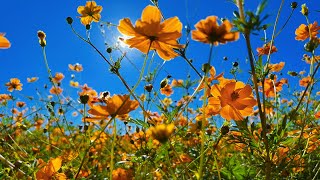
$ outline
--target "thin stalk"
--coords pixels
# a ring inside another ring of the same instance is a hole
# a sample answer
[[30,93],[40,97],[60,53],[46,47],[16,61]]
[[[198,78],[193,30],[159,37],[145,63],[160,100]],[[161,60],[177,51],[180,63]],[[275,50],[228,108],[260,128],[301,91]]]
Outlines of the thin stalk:
[[[201,142],[200,159],[200,164],[198,172],[199,176],[199,179],[203,179],[203,175],[204,159],[204,154],[205,138],[205,129],[206,115],[207,97],[207,89],[208,91],[207,82],[207,78],[209,70],[205,68],[204,67],[205,75],[204,77],[205,81],[204,91],[203,102],[203,116],[201,126]],[[207,65],[210,66],[212,54],[213,46],[214,45],[210,44],[210,49],[208,61]]]
[[[262,128],[262,136],[264,143],[266,151],[265,164],[265,170],[266,180],[270,180],[271,178],[271,165],[269,147],[268,140],[266,134],[266,118],[264,113],[262,110],[262,106],[260,100],[257,77],[255,69],[254,60],[252,52],[252,48],[250,38],[250,29],[245,29],[244,35],[247,47],[247,50],[250,62],[251,69],[253,80],[254,87],[258,105]],[[237,5],[240,13],[240,17],[243,22],[245,22],[244,10],[242,0],[237,0]]]
[[113,137],[111,147],[112,145],[111,149],[111,153],[109,154],[111,154],[110,169],[110,175],[109,173],[110,180],[112,179],[112,174],[114,167],[114,149],[117,136],[116,138],[117,131],[116,124],[116,120],[114,117],[113,132]]

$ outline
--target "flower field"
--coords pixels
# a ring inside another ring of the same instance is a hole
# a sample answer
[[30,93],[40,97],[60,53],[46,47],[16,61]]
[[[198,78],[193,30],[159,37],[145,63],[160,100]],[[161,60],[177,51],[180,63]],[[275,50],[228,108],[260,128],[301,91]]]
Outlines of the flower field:
[[[268,0],[261,0],[252,11],[248,6],[252,2],[241,0],[231,0],[228,5],[232,6],[234,11],[228,12],[222,17],[212,14],[205,16],[194,24],[187,24],[177,16],[168,16],[162,5],[166,1],[150,0],[144,8],[133,10],[141,12],[139,18],[123,17],[113,24],[101,13],[111,7],[104,7],[97,1],[78,2],[78,8],[65,20],[69,33],[92,52],[104,65],[111,77],[108,84],[119,83],[112,88],[100,91],[101,87],[90,86],[90,82],[82,82],[80,78],[86,68],[81,61],[74,63],[70,62],[65,69],[53,69],[49,54],[54,54],[55,48],[50,43],[50,35],[39,26],[34,35],[39,43],[32,44],[40,50],[34,56],[42,58],[42,67],[47,72],[44,77],[34,76],[25,77],[18,74],[0,85],[0,179],[35,179],[39,180],[90,179],[111,179],[115,180],[144,179],[245,179],[320,179],[320,103],[319,68],[320,64],[319,45],[319,7],[308,6],[308,2],[291,2],[289,7],[284,6],[284,0],[280,1],[274,17],[269,17]],[[294,44],[286,45],[300,47],[301,51],[300,55],[289,61],[298,61],[293,69],[289,70],[285,68],[289,60],[278,61],[286,58],[286,54],[293,53],[281,51],[286,43],[280,43],[278,39],[290,33],[294,35]],[[14,46],[9,35],[0,32],[0,53],[10,50]],[[229,46],[240,41],[241,48],[229,51],[221,60],[215,56],[221,46]],[[190,73],[183,78],[178,77],[180,64],[186,64]],[[302,17],[304,22],[292,29],[287,28],[296,17]],[[228,58],[234,51],[242,51],[244,56],[235,61]],[[105,37],[115,30],[120,34],[116,42]],[[227,62],[232,66],[228,71],[221,71],[221,64]],[[97,44],[94,38],[102,36],[105,38],[104,44]],[[41,79],[46,79],[40,90],[35,84]],[[164,67],[169,63],[177,69],[171,72]],[[204,59],[194,59],[195,54],[206,54]],[[281,15],[282,9],[289,9],[291,14]],[[26,86],[35,88],[34,92],[24,91]],[[129,58],[130,53],[139,53],[134,59]],[[200,45],[201,49],[194,50],[195,45]],[[201,62],[201,68],[196,64]]]

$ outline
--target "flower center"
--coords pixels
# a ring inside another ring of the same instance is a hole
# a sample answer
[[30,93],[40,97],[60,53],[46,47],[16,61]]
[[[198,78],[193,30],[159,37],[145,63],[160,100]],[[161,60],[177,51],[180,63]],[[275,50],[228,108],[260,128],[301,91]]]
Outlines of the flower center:
[[233,101],[234,101],[238,99],[239,98],[239,94],[237,92],[233,92],[231,95],[232,102]]
[[156,36],[149,36],[149,40],[152,41],[154,41],[158,39]]

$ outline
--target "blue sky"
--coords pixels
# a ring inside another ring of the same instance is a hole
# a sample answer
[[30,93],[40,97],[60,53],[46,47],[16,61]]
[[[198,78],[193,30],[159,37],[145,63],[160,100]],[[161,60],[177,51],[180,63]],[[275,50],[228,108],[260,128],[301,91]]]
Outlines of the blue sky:
[[[43,30],[47,35],[47,44],[46,48],[49,64],[53,73],[58,72],[63,72],[66,76],[64,83],[67,88],[71,73],[68,69],[68,64],[81,63],[85,70],[80,74],[76,74],[76,79],[82,84],[86,83],[98,91],[110,90],[112,94],[127,92],[116,76],[110,74],[108,66],[93,49],[76,37],[72,32],[65,20],[69,16],[74,19],[73,25],[78,32],[85,35],[85,29],[78,18],[77,7],[85,5],[85,1],[67,1],[63,0],[49,1],[35,0],[31,1],[11,0],[1,2],[2,17],[0,32],[5,32],[12,45],[10,49],[4,50],[0,49],[0,94],[7,92],[4,84],[14,77],[21,79],[24,89],[21,94],[28,95],[33,95],[36,87],[42,92],[44,83],[48,83],[47,75],[41,49],[38,43],[37,30]],[[159,0],[160,7],[165,17],[178,16],[184,26],[190,23],[192,30],[198,21],[211,15],[231,19],[233,10],[237,10],[233,4],[225,0],[199,0],[195,1],[189,0],[179,0],[171,1]],[[301,60],[303,53],[303,42],[296,41],[294,31],[301,23],[306,23],[305,18],[300,14],[300,4],[285,29],[275,41],[279,52],[272,56],[271,63],[286,61],[284,72],[291,70],[308,70],[308,66]],[[219,46],[214,48],[214,55],[213,64],[216,68],[218,73],[225,72],[227,77],[232,78],[229,73],[233,61],[238,61],[244,72],[238,76],[240,80],[247,81],[242,76],[247,77],[247,70],[250,66],[246,61],[247,54],[243,37],[239,41]],[[140,17],[142,11],[146,5],[151,4],[148,0],[129,0],[116,1],[98,0],[97,4],[103,6],[102,15],[102,20],[116,24],[124,17],[128,17],[134,22]],[[185,79],[189,73],[193,79],[197,76],[180,57],[166,63],[157,81],[160,82],[168,73],[178,79]],[[188,52],[188,57],[193,59],[195,66],[200,70],[201,65],[207,61],[209,46],[192,40]],[[124,59],[121,70],[124,77],[128,80],[129,84],[133,85],[138,77],[138,71]],[[91,33],[92,41],[101,51],[105,50],[104,41],[99,28],[99,23],[93,23]],[[264,13],[270,15],[266,22],[273,25],[280,2],[279,0],[270,0]],[[133,49],[123,49],[134,64],[139,67],[142,65],[143,59],[141,53]],[[310,22],[316,21],[320,14],[314,10],[320,7],[320,1],[302,1],[310,7]],[[278,29],[282,26],[291,11],[290,1],[286,1],[279,22]],[[108,43],[115,43],[117,37],[121,36],[115,27],[105,29],[108,39]],[[263,32],[253,38],[253,49],[263,45],[262,39]],[[247,1],[246,9],[254,10],[259,1]],[[40,80],[34,84],[27,84],[26,77],[38,76]],[[161,64],[164,62],[156,56],[155,64]],[[271,37],[272,29],[271,26],[267,31],[269,39]],[[66,89],[66,93],[76,91],[70,87]],[[229,61],[223,61],[224,56],[228,57]],[[185,36],[181,42],[185,42]]]

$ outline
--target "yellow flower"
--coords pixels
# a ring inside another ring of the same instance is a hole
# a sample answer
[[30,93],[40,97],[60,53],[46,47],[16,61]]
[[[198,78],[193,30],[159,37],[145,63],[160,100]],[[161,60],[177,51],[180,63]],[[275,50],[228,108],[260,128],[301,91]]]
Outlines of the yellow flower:
[[17,90],[21,91],[22,89],[23,84],[19,82],[21,81],[17,78],[12,78],[9,80],[11,81],[5,84],[8,88],[8,91],[12,92],[13,90]]
[[91,109],[87,110],[89,114],[94,115],[93,119],[106,119],[110,116],[116,116],[121,117],[125,116],[130,112],[138,108],[139,105],[137,101],[129,99],[129,95],[114,95],[114,96],[105,100],[106,106],[102,105],[90,105]]
[[10,48],[11,45],[8,39],[4,37],[5,34],[4,33],[0,33],[0,49],[5,49]]
[[137,20],[134,28],[129,18],[123,18],[119,23],[118,30],[124,35],[132,37],[123,41],[131,47],[129,48],[136,48],[142,52],[146,54],[150,50],[156,50],[159,56],[164,60],[170,60],[179,55],[172,49],[179,49],[185,46],[178,44],[177,39],[181,37],[182,24],[177,17],[173,17],[165,20],[161,23],[161,12],[157,7],[149,5],[142,11],[141,19]]
[[231,30],[233,26],[228,20],[224,20],[220,26],[219,25],[217,21],[218,17],[216,16],[209,16],[204,20],[200,20],[195,26],[196,30],[192,30],[192,39],[196,41],[199,41],[205,43],[212,44],[216,46],[220,43],[224,44],[228,42],[235,41],[239,39],[239,32],[231,32]]
[[52,179],[63,179],[62,177],[65,177],[64,179],[66,179],[65,175],[64,173],[58,173],[62,165],[62,159],[60,156],[54,159],[51,158],[48,163],[45,162],[41,159],[38,160],[39,168],[40,168],[36,174],[36,179],[43,179],[47,180]]
[[218,101],[220,101],[221,108],[220,113],[221,116],[226,119],[229,120],[234,119],[232,120],[240,121],[244,119],[244,116],[248,116],[253,114],[253,108],[256,104],[256,100],[254,99],[250,85],[246,85],[242,82],[238,81],[237,82],[231,81],[223,81],[225,82],[218,84],[220,85],[213,85],[211,89],[211,93],[213,97],[215,100],[214,105]]
[[167,124],[169,125],[163,124],[159,124],[161,125],[158,125],[151,127],[147,130],[147,134],[150,134],[152,138],[157,140],[162,143],[165,143],[169,138],[174,131],[175,126],[173,125],[175,124]]
[[81,22],[84,25],[88,25],[92,23],[92,21],[97,22],[99,22],[101,18],[101,16],[100,14],[102,10],[102,6],[97,6],[97,5],[95,1],[87,1],[85,6],[79,6],[77,9],[78,13],[80,14]]

